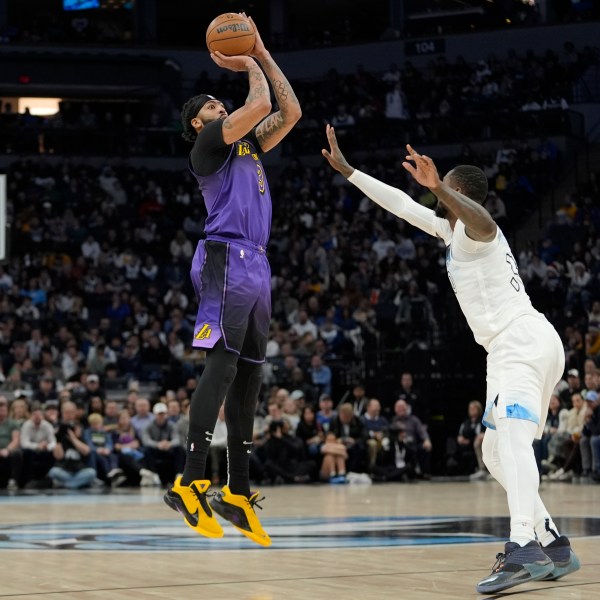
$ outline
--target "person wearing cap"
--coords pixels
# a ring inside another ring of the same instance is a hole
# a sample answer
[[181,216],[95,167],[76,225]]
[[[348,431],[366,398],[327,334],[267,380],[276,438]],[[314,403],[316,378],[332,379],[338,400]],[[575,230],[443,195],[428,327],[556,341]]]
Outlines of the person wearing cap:
[[331,395],[324,393],[319,398],[319,404],[318,402],[319,409],[316,415],[316,419],[319,426],[325,434],[329,431],[333,422],[337,416],[337,412],[333,408],[333,399]]
[[184,453],[178,430],[175,424],[168,420],[168,406],[163,402],[157,402],[152,409],[154,419],[142,432],[142,443],[145,449],[145,454],[148,467],[151,471],[158,473],[160,479],[163,484],[175,481],[182,471],[184,462]]
[[573,368],[568,370],[567,375],[567,387],[560,392],[560,398],[563,405],[569,409],[573,406],[572,397],[575,394],[581,392],[581,381],[578,369]]
[[83,393],[82,400],[87,408],[90,403],[92,397],[99,397],[103,400],[107,399],[105,390],[101,387],[100,382],[100,378],[96,373],[87,375],[85,382],[85,390]]
[[[255,25],[256,42],[248,56],[226,56],[218,52],[211,53],[211,58],[219,67],[248,74],[249,91],[244,105],[230,114],[222,101],[207,93],[189,98],[182,110],[183,138],[193,144],[187,164],[197,182],[206,205],[205,238],[199,241],[191,266],[191,276],[199,304],[192,345],[207,350],[206,365],[191,399],[186,463],[183,475],[165,495],[165,502],[185,519],[187,525],[203,536],[220,537],[224,532],[212,513],[204,509],[210,480],[206,478],[206,461],[218,413],[226,395],[225,416],[228,434],[228,484],[209,502],[214,510],[226,519],[233,519],[239,531],[258,544],[271,545],[252,507],[258,495],[250,492],[249,467],[253,436],[253,424],[270,326],[271,306],[271,275],[266,253],[271,223],[271,197],[260,155],[276,147],[292,129],[301,117],[301,108],[292,87],[266,48]],[[279,109],[271,114],[271,90]]]

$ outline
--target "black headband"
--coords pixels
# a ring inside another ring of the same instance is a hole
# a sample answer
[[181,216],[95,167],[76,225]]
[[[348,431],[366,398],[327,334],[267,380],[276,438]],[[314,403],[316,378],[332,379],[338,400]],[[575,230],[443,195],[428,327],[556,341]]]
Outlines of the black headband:
[[217,99],[213,96],[208,94],[202,94],[197,97],[197,98],[195,114],[199,114],[198,113],[203,107],[206,103],[212,100],[216,100]]

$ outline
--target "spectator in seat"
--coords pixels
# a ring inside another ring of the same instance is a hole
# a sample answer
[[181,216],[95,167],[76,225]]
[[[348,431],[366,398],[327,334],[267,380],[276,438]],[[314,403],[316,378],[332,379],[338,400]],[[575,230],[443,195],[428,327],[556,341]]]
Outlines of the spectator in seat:
[[83,440],[83,432],[81,424],[77,419],[77,406],[72,402],[64,402],[61,408],[61,418],[56,436],[57,442],[53,450],[55,465],[49,471],[48,475],[57,485],[72,489],[78,489],[90,486],[96,478],[96,470],[90,466],[91,449]]
[[355,416],[352,404],[346,403],[339,407],[337,416],[332,423],[331,430],[335,435],[337,440],[341,442],[346,448],[348,453],[347,466],[348,471],[357,472],[363,472],[366,460],[366,447],[367,431],[364,425],[359,418]]
[[542,461],[547,461],[549,452],[548,447],[551,439],[559,430],[561,420],[565,422],[568,412],[563,407],[559,396],[556,393],[551,396],[548,412],[544,429],[541,439],[535,440],[533,444],[539,471],[542,473]]
[[388,436],[389,424],[386,418],[381,415],[381,404],[378,399],[372,398],[368,401],[365,414],[360,417],[360,418],[366,429],[368,437],[366,442],[367,446],[368,462],[368,471],[371,472],[375,466],[379,451],[382,447],[384,439]]
[[182,473],[185,459],[185,454],[176,425],[168,421],[167,406],[162,402],[158,402],[153,408],[154,420],[142,431],[142,440],[149,469],[159,474],[160,479],[163,484],[172,483]]
[[[366,394],[365,388],[362,383],[357,383],[352,390],[352,394],[349,401],[353,406],[355,416],[360,417],[365,413],[369,399]],[[343,401],[339,404],[343,403]]]
[[112,431],[116,430],[118,424],[119,416],[119,406],[117,402],[113,400],[110,400],[106,402],[104,409],[104,415],[103,419],[104,429],[107,431]]
[[422,478],[429,479],[431,471],[430,469],[431,459],[432,444],[427,431],[423,424],[417,416],[409,414],[408,405],[405,400],[398,400],[395,405],[395,415],[392,421],[392,425],[400,426],[404,429],[406,434],[405,441],[417,458],[417,464],[416,473]]
[[8,418],[9,409],[7,397],[0,395],[0,488],[4,488],[8,487],[9,490],[16,490],[21,479],[22,475],[22,455],[20,447],[20,436],[19,425]]
[[333,422],[337,416],[337,412],[333,410],[333,400],[330,394],[322,394],[319,399],[319,409],[316,416],[317,422],[319,426],[325,434],[330,430]]
[[325,365],[321,356],[316,354],[311,357],[311,368],[310,370],[312,382],[319,390],[320,393],[331,394],[332,390],[332,373],[330,368],[326,365]]
[[31,409],[31,417],[21,426],[20,437],[20,442],[23,455],[23,475],[22,480],[24,485],[33,484],[29,487],[41,486],[54,462],[54,458],[52,452],[56,444],[56,439],[53,426],[44,418],[43,407],[39,402],[33,402]]
[[457,472],[470,474],[470,479],[475,480],[486,479],[488,473],[483,462],[482,451],[482,445],[485,428],[481,422],[483,411],[483,407],[479,401],[474,400],[468,403],[468,416],[466,420],[461,423],[456,440],[455,452],[454,458],[457,464]]
[[385,438],[384,442],[378,452],[376,463],[372,470],[372,476],[374,481],[387,481],[404,482],[415,478],[415,473],[417,465],[417,458],[413,450],[413,446],[407,443],[407,434],[405,429],[399,422],[390,429],[390,438]]
[[334,432],[330,431],[325,436],[325,440],[320,449],[322,455],[322,459],[320,471],[320,479],[335,484],[347,482],[346,475],[347,471],[346,464],[348,457],[348,451],[345,445],[337,439]]
[[127,410],[122,410],[119,415],[117,427],[112,433],[113,445],[118,458],[118,465],[124,474],[116,478],[113,487],[123,484],[131,486],[136,486],[140,485],[143,487],[155,486],[160,484],[159,476],[155,473],[145,468],[144,454],[141,441],[131,423],[131,416]]
[[[414,379],[412,373],[408,371],[404,371],[401,375],[400,382],[400,387],[396,396],[396,400],[403,399],[409,406],[409,412],[418,417],[426,426],[428,422],[430,410],[429,401],[425,395],[418,389],[414,385]],[[393,417],[393,411],[390,411],[389,417]]]
[[135,409],[135,414],[132,416],[131,423],[137,434],[141,439],[144,431],[150,423],[154,421],[154,416],[151,411],[149,399],[144,398],[136,398],[134,403]]
[[29,410],[29,406],[27,401],[27,397],[25,394],[21,394],[13,400],[10,406],[9,411],[9,419],[14,422],[20,427],[26,422],[30,415]]
[[103,481],[116,485],[117,477],[122,475],[123,471],[118,466],[118,457],[114,451],[113,439],[111,432],[106,431],[103,424],[103,418],[101,414],[97,413],[91,413],[88,417],[88,423],[89,427],[84,431],[83,440],[91,450],[92,465],[95,469],[98,477]]
[[308,405],[304,407],[296,429],[296,437],[304,443],[305,451],[307,456],[315,460],[320,460],[320,449],[324,439],[324,435],[322,430],[316,419],[316,415],[312,406]]
[[581,381],[579,371],[578,369],[573,368],[568,370],[567,375],[567,387],[560,392],[560,398],[562,403],[565,408],[570,409],[572,406],[572,395],[581,391]]
[[591,390],[586,392],[585,396],[588,407],[586,412],[585,421],[580,442],[580,449],[582,465],[582,477],[586,479],[590,477],[597,481],[600,481],[600,404],[598,392]]
[[48,375],[43,375],[39,381],[38,386],[33,395],[33,400],[43,404],[47,403],[50,400],[58,400],[59,396],[55,386],[55,382],[52,376]]
[[548,460],[560,467],[548,476],[550,480],[565,481],[570,481],[575,473],[580,471],[581,465],[580,447],[579,443],[582,433],[588,408],[580,392],[573,394],[571,398],[572,408],[568,411],[566,421],[566,427],[554,436],[549,445],[549,451],[550,455]]
[[290,434],[289,425],[287,421],[274,421],[269,425],[268,437],[264,446],[265,463],[264,467],[273,483],[308,483],[312,479],[315,468],[314,460],[305,460],[303,442]]

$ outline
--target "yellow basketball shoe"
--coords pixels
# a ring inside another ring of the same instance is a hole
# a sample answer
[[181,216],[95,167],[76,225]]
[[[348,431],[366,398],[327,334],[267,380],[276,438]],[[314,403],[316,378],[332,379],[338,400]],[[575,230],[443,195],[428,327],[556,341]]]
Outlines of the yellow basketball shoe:
[[223,536],[223,529],[216,519],[206,499],[206,493],[210,485],[210,481],[206,480],[198,480],[194,481],[188,486],[181,485],[181,477],[178,477],[172,487],[168,490],[164,496],[164,501],[168,506],[182,515],[186,524],[197,533],[212,538],[219,538]]
[[223,518],[232,523],[234,527],[251,540],[263,546],[271,546],[271,539],[263,529],[254,511],[254,507],[263,508],[257,503],[264,498],[258,498],[259,492],[253,493],[249,499],[243,495],[232,494],[227,484],[221,491],[216,493],[214,497],[210,500],[210,505],[214,511]]

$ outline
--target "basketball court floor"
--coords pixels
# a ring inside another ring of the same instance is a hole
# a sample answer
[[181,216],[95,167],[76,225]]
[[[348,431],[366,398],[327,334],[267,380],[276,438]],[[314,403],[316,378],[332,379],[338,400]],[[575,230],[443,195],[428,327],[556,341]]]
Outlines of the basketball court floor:
[[[259,548],[227,524],[222,540],[209,540],[196,535],[162,502],[162,490],[156,489],[78,492],[57,491],[32,495],[4,493],[0,498],[0,598],[55,600],[186,599],[217,598],[224,600],[334,599],[404,599],[411,600],[485,598],[475,592],[475,582],[489,574],[497,552],[502,551],[508,524],[505,494],[494,481],[480,482],[427,482],[416,484],[282,486],[262,489],[266,497],[260,517],[273,540],[272,548]],[[512,595],[520,599],[600,599],[600,485],[556,484],[542,486],[542,496],[562,531],[569,536],[584,565],[580,571],[557,582],[534,582],[488,598]]]

